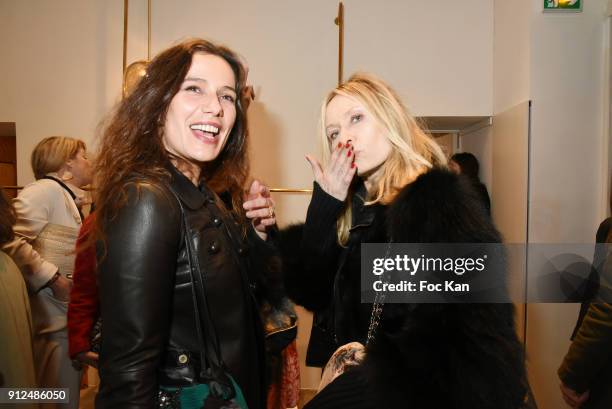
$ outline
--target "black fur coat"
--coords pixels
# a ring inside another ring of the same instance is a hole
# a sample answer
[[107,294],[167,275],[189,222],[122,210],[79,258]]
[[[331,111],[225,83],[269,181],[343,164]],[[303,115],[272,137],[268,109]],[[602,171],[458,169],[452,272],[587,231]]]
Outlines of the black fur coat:
[[[527,389],[522,348],[515,331],[514,310],[512,304],[386,304],[375,341],[368,346],[366,359],[352,382],[346,382],[334,391],[333,384],[342,384],[341,376],[322,393],[311,403],[312,407],[396,408],[515,409],[520,408]],[[285,264],[285,286],[290,297],[315,313],[315,321],[309,347],[309,355],[313,344],[331,333],[332,348],[350,341],[365,341],[371,306],[359,302],[360,242],[384,242],[393,236],[394,242],[455,243],[500,243],[501,238],[476,193],[468,181],[445,170],[434,169],[423,175],[402,190],[390,206],[360,206],[357,197],[353,197],[354,225],[361,226],[350,233],[359,232],[344,251],[335,244],[335,221],[342,209],[342,203],[323,192],[316,185],[305,225],[291,227],[281,233],[281,249]],[[327,328],[316,328],[318,322]]]

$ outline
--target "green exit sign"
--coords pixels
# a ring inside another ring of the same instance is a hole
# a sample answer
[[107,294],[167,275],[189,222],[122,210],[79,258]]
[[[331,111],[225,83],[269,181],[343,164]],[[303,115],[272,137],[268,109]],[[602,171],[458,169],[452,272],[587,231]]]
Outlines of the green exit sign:
[[544,0],[544,11],[559,11],[580,12],[582,9],[582,0]]

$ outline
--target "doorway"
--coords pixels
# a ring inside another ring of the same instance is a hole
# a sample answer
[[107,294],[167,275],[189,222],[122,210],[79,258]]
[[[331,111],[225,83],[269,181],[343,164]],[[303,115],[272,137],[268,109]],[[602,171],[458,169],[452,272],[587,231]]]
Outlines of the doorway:
[[14,122],[0,122],[0,186],[4,187],[5,194],[10,198],[14,198],[17,193],[16,184],[17,186],[17,169],[16,140],[16,127]]

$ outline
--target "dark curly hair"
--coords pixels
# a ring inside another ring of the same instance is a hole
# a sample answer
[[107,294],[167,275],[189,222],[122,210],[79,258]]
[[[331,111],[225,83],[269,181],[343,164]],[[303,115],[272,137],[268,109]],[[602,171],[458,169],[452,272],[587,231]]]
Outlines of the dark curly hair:
[[157,55],[148,66],[146,75],[129,95],[118,105],[103,128],[95,169],[97,190],[95,199],[97,215],[96,238],[103,237],[103,228],[105,221],[112,220],[127,202],[126,184],[136,179],[146,179],[155,182],[163,182],[169,180],[170,157],[163,144],[163,125],[170,103],[179,90],[191,65],[194,53],[213,54],[224,59],[232,68],[236,82],[236,120],[223,150],[214,161],[202,165],[201,177],[214,192],[227,194],[231,198],[230,206],[236,216],[243,217],[242,206],[244,186],[249,173],[249,162],[247,152],[247,122],[244,93],[246,78],[245,69],[238,55],[230,49],[202,39],[192,39],[169,48]]

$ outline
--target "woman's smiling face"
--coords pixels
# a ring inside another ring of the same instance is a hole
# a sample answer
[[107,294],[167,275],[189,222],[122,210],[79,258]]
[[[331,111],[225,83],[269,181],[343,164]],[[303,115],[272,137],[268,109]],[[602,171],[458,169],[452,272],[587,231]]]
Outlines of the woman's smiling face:
[[168,152],[193,164],[199,164],[215,160],[224,148],[236,119],[236,81],[234,73],[228,62],[222,58],[213,54],[195,53],[192,58],[191,66],[179,90],[170,103],[164,124],[163,141]]

